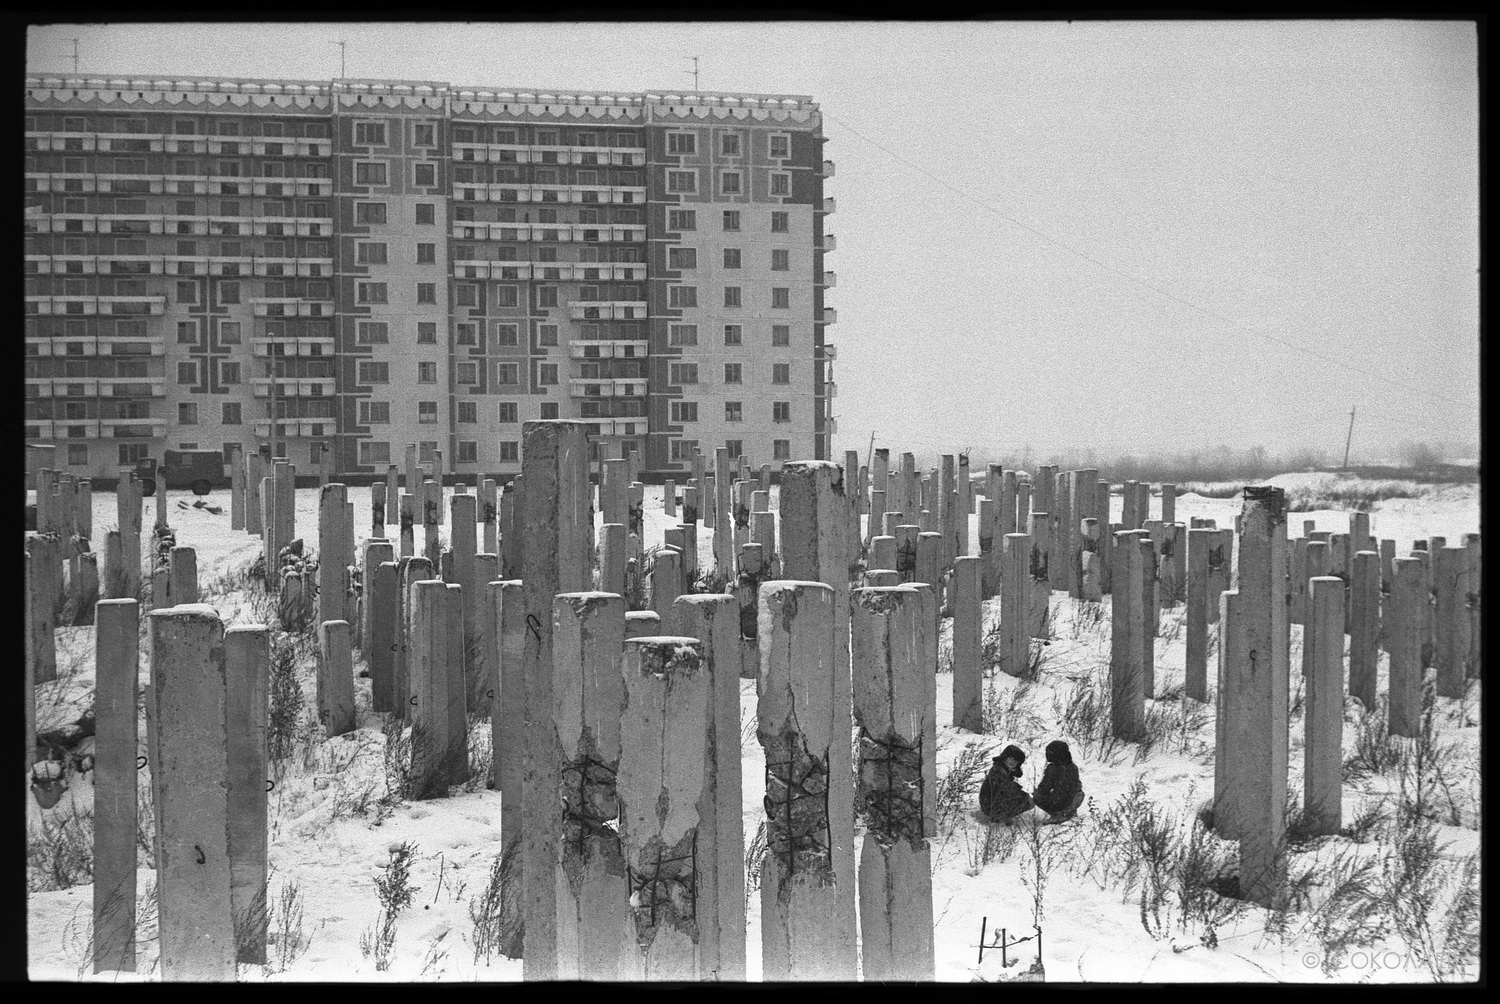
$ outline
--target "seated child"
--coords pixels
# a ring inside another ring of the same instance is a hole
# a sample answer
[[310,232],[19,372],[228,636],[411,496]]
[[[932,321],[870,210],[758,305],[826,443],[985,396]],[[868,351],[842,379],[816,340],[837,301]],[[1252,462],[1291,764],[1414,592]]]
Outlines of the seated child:
[[1072,762],[1069,748],[1065,742],[1058,740],[1048,744],[1046,748],[1047,765],[1041,781],[1036,788],[1033,795],[1034,804],[1050,815],[1049,822],[1060,822],[1074,817],[1084,797],[1077,768]]
[[1032,806],[1032,798],[1015,782],[1021,775],[1021,766],[1026,756],[1017,746],[1009,745],[993,760],[993,764],[981,787],[979,797],[981,810],[990,821],[1010,824],[1013,819]]

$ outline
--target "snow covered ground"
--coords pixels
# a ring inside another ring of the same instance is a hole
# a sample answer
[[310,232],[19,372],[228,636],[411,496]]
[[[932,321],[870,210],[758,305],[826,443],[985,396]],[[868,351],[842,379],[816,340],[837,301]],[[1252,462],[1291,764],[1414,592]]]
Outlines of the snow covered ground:
[[[1158,741],[1149,749],[1081,740],[1062,726],[1070,700],[1088,692],[1109,661],[1109,610],[1053,594],[1054,631],[1038,681],[1028,684],[1000,675],[989,680],[991,735],[952,728],[951,672],[938,675],[938,788],[955,791],[932,845],[937,978],[945,981],[1004,980],[1032,965],[1035,941],[1010,949],[1011,968],[1003,971],[998,949],[976,961],[981,925],[1025,937],[1039,912],[1047,981],[1338,981],[1431,981],[1433,976],[1393,933],[1351,943],[1345,957],[1324,972],[1327,940],[1313,932],[1306,912],[1279,917],[1253,906],[1211,924],[1169,895],[1155,913],[1141,905],[1140,886],[1109,872],[1121,858],[1110,813],[1138,781],[1165,820],[1163,832],[1187,836],[1196,806],[1212,793],[1213,708],[1179,698],[1184,662],[1183,607],[1163,611],[1156,651]],[[520,961],[475,955],[472,911],[500,851],[500,795],[495,791],[455,789],[448,799],[386,805],[381,717],[370,710],[370,681],[357,679],[358,730],[294,752],[270,799],[271,965],[240,967],[241,980],[515,980]],[[41,857],[28,862],[28,948],[32,979],[156,979],[155,923],[149,851],[142,849],[138,879],[140,940],[138,974],[91,973],[89,938],[92,888],[87,882],[54,889],[42,865],[52,839],[41,834],[92,811],[91,776],[70,775],[70,789],[56,807],[45,811],[27,794],[29,842]],[[1039,781],[1045,744],[1055,738],[1069,739],[1088,799],[1077,820],[1064,825],[989,829],[972,816],[989,757],[1012,741],[1028,752],[1025,787]],[[174,491],[169,515],[179,543],[197,548],[201,588],[229,624],[254,622],[253,608],[241,586],[215,581],[242,570],[258,554],[258,540],[229,530],[228,493],[213,493],[224,515],[177,507]],[[1479,528],[1479,486],[1423,486],[1423,496],[1375,503],[1370,524],[1375,537],[1395,537],[1402,555],[1413,540],[1441,534],[1454,543]],[[1459,776],[1451,779],[1462,825],[1439,824],[1442,863],[1453,865],[1478,851],[1478,690],[1476,682],[1465,702],[1438,700],[1442,742],[1455,744]],[[92,704],[93,628],[58,630],[59,682],[38,688],[39,732],[73,721]],[[380,972],[359,947],[381,911],[374,883],[396,846],[408,841],[416,848],[410,872],[416,898],[398,917],[389,969]],[[1293,849],[1290,871],[1325,881],[1339,852],[1378,862],[1389,854],[1389,808],[1364,843],[1337,836]],[[755,735],[755,681],[740,681],[746,847],[761,824],[764,764]],[[1393,799],[1394,772],[1345,782],[1345,824],[1366,808]],[[1208,516],[1231,528],[1241,500],[1184,495],[1177,502],[1178,520]],[[760,978],[758,892],[747,893],[748,979]],[[297,491],[297,533],[316,549],[317,491]],[[647,546],[677,521],[661,513],[661,487],[646,487]],[[1347,531],[1348,512],[1325,510],[1289,516],[1294,536],[1308,518],[1322,530]],[[1301,793],[1302,721],[1300,710],[1292,716],[1290,790]],[[94,496],[95,540],[115,524],[115,496],[103,491]],[[358,539],[371,535],[369,489],[351,489]],[[712,530],[699,530],[699,566],[712,564]],[[951,787],[959,761],[981,765],[966,786]],[[1354,753],[1356,702],[1346,711],[1345,756]],[[1294,689],[1300,665],[1301,629],[1293,626]],[[1234,846],[1206,838],[1221,857],[1234,860]],[[1271,482],[1294,489],[1309,475],[1286,475]],[[308,703],[313,703],[311,666],[302,675]],[[1037,850],[1045,879],[1037,907]],[[142,520],[149,535],[155,504],[149,500]],[[986,625],[996,623],[998,603],[986,605]],[[489,730],[475,738],[482,757]]]

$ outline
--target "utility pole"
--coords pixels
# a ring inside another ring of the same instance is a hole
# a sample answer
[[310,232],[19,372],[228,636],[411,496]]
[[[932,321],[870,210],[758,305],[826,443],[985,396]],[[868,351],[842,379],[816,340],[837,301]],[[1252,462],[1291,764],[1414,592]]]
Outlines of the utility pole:
[[875,439],[875,431],[872,430],[869,447],[867,453],[866,469],[870,469],[873,461],[873,446]]
[[1351,406],[1350,420],[1348,434],[1346,438],[1346,447],[1343,462],[1342,469],[1347,470],[1350,445],[1352,442],[1352,432],[1355,415],[1355,407]]
[[692,75],[694,79],[694,90],[696,93],[699,89],[699,56],[683,57],[690,60],[694,63],[693,70],[688,70],[682,71]]
[[79,71],[79,39],[75,37],[71,39],[73,50],[72,57],[73,65],[73,71],[76,76]]
[[340,40],[333,43],[338,45],[341,51],[340,62],[340,79],[344,79],[346,75],[345,71],[346,41]]

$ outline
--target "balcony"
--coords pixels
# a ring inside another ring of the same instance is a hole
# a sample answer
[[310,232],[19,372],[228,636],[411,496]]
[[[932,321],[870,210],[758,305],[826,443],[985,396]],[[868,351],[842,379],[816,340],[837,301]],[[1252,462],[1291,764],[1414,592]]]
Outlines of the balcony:
[[51,420],[43,421],[33,421],[27,420],[24,427],[24,435],[27,442],[32,442],[40,440],[46,440],[54,438],[54,424]]
[[[298,392],[298,381],[293,379],[252,378],[250,382],[254,397],[270,397],[287,398],[300,396]],[[273,381],[275,385],[274,396],[272,388]]]
[[821,285],[827,288],[832,288],[836,287],[836,273],[832,271],[825,271],[821,274]]
[[99,393],[99,380],[95,378],[58,378],[54,377],[52,383],[52,397],[97,397]]
[[125,419],[105,420],[100,422],[101,436],[110,438],[129,439],[158,438],[165,435],[166,425],[165,419],[151,418]]
[[832,197],[825,197],[822,201],[820,211],[825,214],[832,214],[836,212],[836,200]]
[[837,322],[837,311],[831,307],[823,307],[821,317],[819,323],[828,324],[832,324]]
[[835,162],[832,160],[824,160],[822,163],[822,174],[824,178],[833,178],[835,175]]
[[30,131],[24,135],[29,149],[35,143],[34,149],[45,152],[49,151],[66,152],[94,152],[97,148],[96,134],[92,133],[57,131],[36,132]]
[[644,358],[647,354],[648,342],[644,340],[574,340],[569,343],[570,357],[576,359],[607,359],[614,358],[635,359]]
[[97,296],[99,314],[114,315],[160,315],[164,313],[166,299],[164,295],[145,295],[141,296]]
[[25,355],[31,357],[51,357],[53,353],[53,345],[51,337],[30,337],[25,339]]
[[831,361],[837,359],[836,346],[832,344],[825,343],[820,354],[815,350],[814,358]]
[[597,423],[598,432],[593,434],[599,436],[630,436],[643,435],[647,430],[647,421],[644,417],[625,420],[616,419],[612,420],[602,420]]
[[334,338],[301,337],[292,339],[251,339],[252,355],[263,358],[272,357],[272,346],[281,346],[281,350],[274,357],[332,357],[334,350]]
[[334,307],[333,300],[313,300],[291,297],[253,298],[250,300],[255,317],[324,317],[332,315]]
[[165,397],[165,380],[161,378],[147,379],[101,381],[101,390],[105,396],[126,398]]
[[[303,437],[321,437],[333,435],[336,427],[336,420],[330,418],[317,420],[293,419],[284,419],[276,423],[276,436],[288,438]],[[272,422],[267,420],[253,422],[254,434],[259,437],[269,437],[272,433]]]
[[[165,352],[164,341],[160,338],[131,338],[108,336],[99,336],[98,341],[98,355],[119,356],[163,356]],[[54,354],[63,354],[54,350]]]
[[61,440],[94,439],[100,438],[101,430],[101,423],[97,420],[86,419],[78,420],[63,419],[53,421],[53,438]]
[[49,398],[53,396],[51,378],[25,378],[25,397],[30,399],[41,398]]
[[827,252],[837,251],[837,242],[834,234],[825,234],[821,242],[814,247],[826,253]]
[[648,304],[644,301],[570,301],[568,305],[572,320],[620,319],[645,319]]
[[98,193],[129,194],[164,194],[163,175],[128,174],[96,174],[96,181]]
[[532,146],[517,144],[452,143],[452,160],[459,163],[554,164],[633,166],[644,166],[646,153],[645,148],[626,148],[587,146]]

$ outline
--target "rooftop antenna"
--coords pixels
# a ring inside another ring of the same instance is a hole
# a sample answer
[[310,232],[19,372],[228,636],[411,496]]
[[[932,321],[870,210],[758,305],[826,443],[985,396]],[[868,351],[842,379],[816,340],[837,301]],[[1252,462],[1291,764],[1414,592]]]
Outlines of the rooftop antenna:
[[692,70],[684,70],[683,73],[690,73],[694,79],[694,90],[696,93],[699,89],[699,56],[683,57],[692,61],[694,65]]
[[340,65],[340,79],[344,79],[346,75],[345,70],[346,41],[340,40],[332,43],[337,45],[341,48]]

